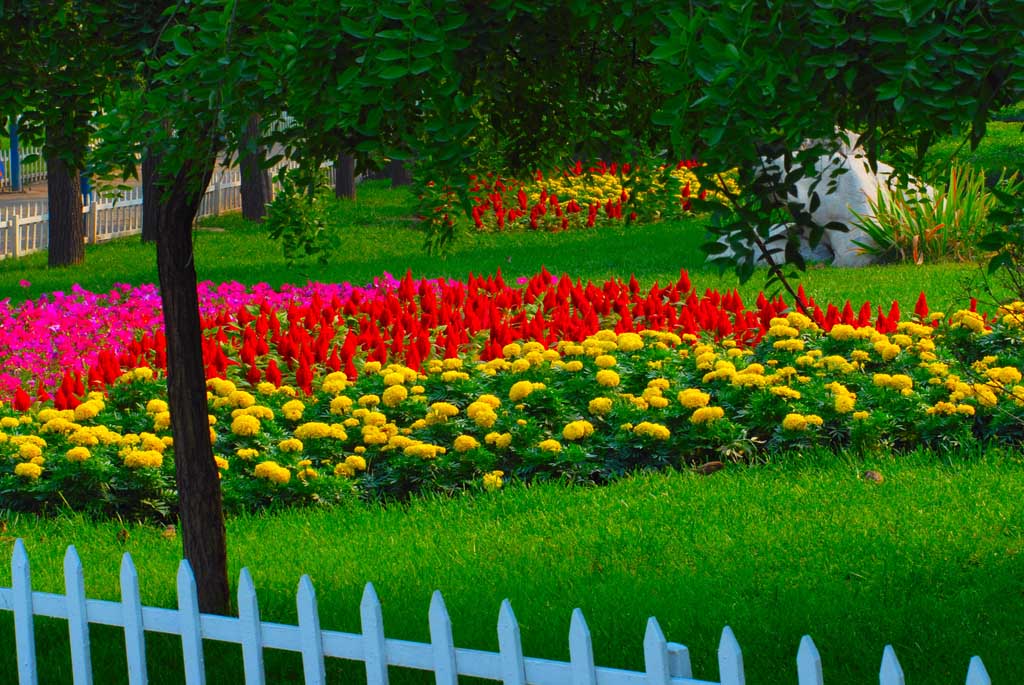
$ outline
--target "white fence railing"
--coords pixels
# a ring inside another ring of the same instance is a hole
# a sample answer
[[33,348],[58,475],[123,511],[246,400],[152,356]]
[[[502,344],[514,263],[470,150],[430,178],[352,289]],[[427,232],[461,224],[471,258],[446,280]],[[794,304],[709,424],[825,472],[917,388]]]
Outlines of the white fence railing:
[[[142,606],[139,591],[139,579],[129,553],[123,556],[120,572],[121,602],[87,599],[83,571],[76,549],[69,545],[64,558],[65,595],[32,591],[28,554],[18,538],[12,554],[12,588],[0,588],[0,610],[13,611],[19,685],[36,685],[38,678],[33,616],[43,616],[68,620],[73,677],[75,685],[92,683],[89,623],[123,627],[128,675],[131,684],[147,683],[145,631],[181,636],[185,682],[189,685],[205,683],[203,639],[241,644],[246,684],[265,684],[263,650],[268,648],[301,653],[305,684],[325,684],[325,657],[364,661],[369,685],[387,685],[389,665],[433,672],[436,685],[458,685],[458,675],[498,681],[511,685],[745,685],[742,652],[730,628],[724,628],[718,648],[718,681],[694,680],[686,646],[667,642],[655,617],[648,620],[643,646],[645,671],[639,672],[596,666],[590,633],[580,609],[573,610],[568,637],[570,662],[524,657],[518,624],[507,599],[501,604],[497,624],[499,653],[454,647],[450,620],[441,593],[434,591],[428,614],[430,644],[386,638],[381,606],[371,583],[366,585],[360,607],[361,635],[321,629],[315,591],[308,575],[301,578],[297,592],[298,626],[261,621],[255,588],[247,568],[241,571],[238,589],[238,618],[199,613],[195,580],[187,560],[180,563],[177,578],[178,609]],[[813,641],[806,635],[801,641],[796,660],[798,685],[823,685],[821,661]],[[879,685],[904,685],[904,676],[892,646],[885,646],[879,676]],[[979,656],[971,658],[965,685],[991,685],[990,679]]]
[[[42,149],[35,147],[19,147],[21,183],[25,185],[46,180],[47,174],[45,160],[42,156]],[[12,187],[11,182],[11,157],[10,150],[0,150],[0,161],[3,167],[3,176],[0,180],[0,191],[10,191]],[[27,163],[23,160],[31,155],[38,155],[35,159]]]
[[[85,224],[85,243],[93,244],[142,233],[142,186],[137,186],[116,196],[98,195],[94,190],[83,203],[83,217]],[[41,201],[27,201],[14,206],[0,207],[0,258],[17,257],[48,249],[49,217],[46,203]],[[241,174],[238,168],[216,171],[200,203],[196,219],[241,209]],[[282,166],[294,166],[294,162],[281,162],[270,169],[273,184],[276,188],[276,172]],[[333,167],[326,170],[333,183]]]

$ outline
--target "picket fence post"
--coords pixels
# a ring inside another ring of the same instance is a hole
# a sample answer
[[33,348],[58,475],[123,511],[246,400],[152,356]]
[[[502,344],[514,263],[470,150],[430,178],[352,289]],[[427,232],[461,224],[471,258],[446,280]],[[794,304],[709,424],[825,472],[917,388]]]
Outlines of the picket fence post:
[[10,217],[11,222],[10,227],[11,234],[13,238],[13,257],[17,258],[21,256],[21,231],[18,212],[14,212]]
[[262,634],[262,628],[256,592],[252,578],[247,568],[243,568],[240,573],[238,589],[238,601],[240,632],[242,639],[242,646],[245,681],[247,685],[265,685],[265,671],[263,655]]
[[123,556],[119,576],[121,592],[122,618],[124,629],[126,648],[126,659],[130,685],[146,685],[148,681],[144,628],[138,575],[130,554],[126,552]]
[[66,551],[64,562],[65,586],[73,677],[75,685],[89,685],[93,682],[91,663],[89,629],[83,568],[74,545],[69,545]]
[[647,679],[647,685],[669,685],[671,676],[669,665],[667,642],[658,622],[655,617],[649,617],[647,624],[643,644],[645,668]]
[[991,679],[980,657],[974,655],[970,660],[966,682],[966,685],[991,685]]
[[326,677],[321,630],[315,591],[311,580],[308,575],[303,575],[300,581],[297,596],[298,619],[302,644],[302,658],[306,685],[325,685]]
[[433,663],[436,685],[458,685],[458,674],[456,656],[452,633],[452,627],[449,615],[441,593],[435,590],[432,596],[428,616],[430,637],[433,654]]
[[718,656],[721,685],[745,685],[745,676],[741,649],[730,627],[726,626],[723,630],[718,650]]
[[823,675],[819,651],[810,636],[805,635],[801,640],[797,655],[798,685],[823,685]]
[[186,685],[205,685],[205,671],[201,630],[201,623],[196,585],[191,567],[187,559],[181,559],[177,575],[177,584],[179,615]]
[[521,635],[518,623],[508,599],[504,599],[500,607],[497,628],[503,684],[508,685],[526,685],[525,662],[522,650]]
[[892,645],[886,645],[883,652],[883,656],[879,676],[880,685],[905,685],[904,675]]
[[12,558],[12,585],[15,635],[18,665],[19,685],[37,685],[37,665],[34,632],[33,603],[29,561],[23,541],[19,538],[15,542]]
[[581,609],[575,608],[572,613],[569,634],[569,649],[572,674],[572,685],[597,685],[597,679],[591,635]]

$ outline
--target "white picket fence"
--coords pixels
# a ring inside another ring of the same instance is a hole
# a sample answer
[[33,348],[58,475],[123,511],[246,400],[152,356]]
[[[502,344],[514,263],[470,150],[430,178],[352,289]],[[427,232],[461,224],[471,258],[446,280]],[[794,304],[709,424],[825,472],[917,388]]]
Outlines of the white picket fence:
[[[85,224],[85,243],[91,244],[142,233],[142,190],[140,185],[117,195],[99,195],[94,190],[83,204],[83,217]],[[27,201],[16,206],[0,207],[0,258],[17,257],[48,249],[49,217],[44,201]],[[238,168],[216,171],[200,203],[196,219],[241,209],[241,174]],[[276,188],[276,173],[281,166],[294,167],[295,162],[283,161],[270,169]],[[333,184],[333,168],[326,168],[325,172]]]
[[[37,147],[19,147],[19,155],[21,159],[20,174],[23,186],[45,180],[47,176],[45,160],[42,156],[42,149]],[[12,187],[11,180],[11,156],[9,150],[0,150],[0,161],[3,165],[4,174],[0,182],[0,191],[10,191]],[[24,158],[31,155],[38,155],[35,159],[25,164]]]
[[[730,628],[724,628],[718,648],[719,681],[694,680],[686,646],[667,642],[655,617],[649,618],[643,643],[645,671],[639,672],[596,666],[590,632],[580,609],[573,610],[568,637],[570,662],[524,657],[518,623],[507,599],[500,606],[497,624],[499,653],[454,647],[450,619],[440,592],[434,591],[428,614],[430,644],[386,638],[381,606],[372,584],[366,584],[360,607],[361,635],[321,630],[315,590],[308,575],[301,578],[297,592],[298,626],[261,621],[254,584],[247,568],[239,573],[237,618],[199,613],[195,579],[187,561],[181,561],[177,575],[178,609],[142,606],[139,591],[139,577],[129,554],[123,554],[120,572],[121,602],[97,600],[86,597],[83,568],[74,546],[68,546],[64,559],[65,595],[32,591],[28,554],[19,538],[12,553],[12,588],[0,588],[0,610],[13,611],[19,684],[34,685],[38,682],[34,615],[68,620],[74,684],[92,685],[89,623],[123,627],[129,683],[146,684],[145,631],[181,636],[186,684],[205,684],[203,639],[241,644],[246,684],[265,684],[263,650],[268,648],[301,653],[305,684],[325,685],[325,657],[363,661],[368,685],[387,685],[389,665],[433,672],[436,685],[458,685],[458,675],[501,681],[508,685],[745,685],[742,652]],[[798,685],[824,685],[820,656],[810,636],[802,637],[796,659]],[[904,685],[904,676],[892,646],[885,646],[879,674],[879,685]],[[979,656],[971,658],[965,685],[992,685]]]

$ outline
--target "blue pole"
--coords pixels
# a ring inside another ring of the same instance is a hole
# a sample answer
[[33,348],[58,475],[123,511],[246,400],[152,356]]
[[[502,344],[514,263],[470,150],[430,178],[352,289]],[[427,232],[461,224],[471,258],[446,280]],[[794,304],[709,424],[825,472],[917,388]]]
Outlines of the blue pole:
[[17,116],[11,118],[9,130],[10,144],[10,165],[11,191],[22,191],[21,174],[21,164],[19,148]]
[[83,204],[88,204],[89,198],[91,191],[91,185],[90,174],[84,169],[80,174],[80,188],[83,199]]

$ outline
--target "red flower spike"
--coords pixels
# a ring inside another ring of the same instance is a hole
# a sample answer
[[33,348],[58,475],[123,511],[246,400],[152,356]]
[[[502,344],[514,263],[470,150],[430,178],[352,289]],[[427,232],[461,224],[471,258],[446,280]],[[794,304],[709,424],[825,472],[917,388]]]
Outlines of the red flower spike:
[[914,312],[921,319],[925,319],[929,313],[929,309],[925,294],[922,290],[916,304]]

